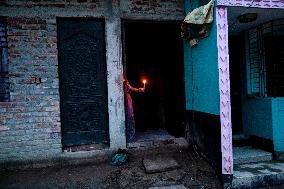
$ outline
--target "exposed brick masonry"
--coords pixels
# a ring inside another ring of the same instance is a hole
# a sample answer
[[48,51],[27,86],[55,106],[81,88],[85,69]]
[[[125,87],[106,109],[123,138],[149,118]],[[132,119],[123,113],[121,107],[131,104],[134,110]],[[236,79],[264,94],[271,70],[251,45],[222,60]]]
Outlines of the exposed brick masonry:
[[[44,0],[32,0],[28,1],[12,0],[6,1],[0,1],[0,16],[7,16],[7,24],[9,57],[10,102],[0,102],[0,162],[12,160],[31,159],[41,159],[45,157],[56,156],[62,153],[61,140],[60,109],[57,49],[57,34],[56,17],[82,17],[105,18],[106,22],[106,30],[114,30],[106,32],[107,36],[110,33],[117,37],[121,38],[121,30],[119,22],[120,18],[148,20],[181,20],[183,16],[182,0],[125,0],[121,1],[115,0],[56,0],[52,1]],[[120,91],[121,96],[114,96],[110,92],[109,102],[114,102],[118,100],[119,103],[109,104],[109,117],[113,120],[121,120],[120,123],[115,122],[115,126],[124,122],[122,118],[115,118],[118,107],[112,107],[123,103],[123,93]],[[108,85],[112,86],[112,80],[114,80],[122,75],[122,66],[114,66],[113,70],[108,68]],[[120,57],[107,58],[113,62],[107,62],[108,65],[119,63],[121,54],[113,54]],[[113,91],[123,88],[117,83],[117,89],[111,87]],[[115,47],[109,48],[120,48],[119,44]],[[117,52],[122,53],[118,49]]]
[[[61,151],[60,125],[59,110],[59,100],[57,66],[56,24],[47,24],[48,21],[38,18],[8,17],[7,21],[9,56],[9,73],[11,102],[1,103],[0,116],[2,121],[0,127],[2,131],[0,134],[1,138],[0,143],[0,159],[17,159],[23,157],[30,153],[33,156],[44,155],[48,153],[55,153]],[[40,83],[36,81],[35,77],[40,78]]]

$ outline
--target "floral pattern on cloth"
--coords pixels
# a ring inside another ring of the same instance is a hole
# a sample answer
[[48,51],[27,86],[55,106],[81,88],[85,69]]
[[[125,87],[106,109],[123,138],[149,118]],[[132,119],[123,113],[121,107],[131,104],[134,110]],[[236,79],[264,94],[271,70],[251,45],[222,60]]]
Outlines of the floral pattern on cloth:
[[189,24],[197,24],[195,25],[209,24],[213,22],[213,18],[214,4],[214,0],[211,0],[209,3],[203,6],[197,8],[192,11],[193,12],[188,13],[184,20],[184,22],[188,23]]

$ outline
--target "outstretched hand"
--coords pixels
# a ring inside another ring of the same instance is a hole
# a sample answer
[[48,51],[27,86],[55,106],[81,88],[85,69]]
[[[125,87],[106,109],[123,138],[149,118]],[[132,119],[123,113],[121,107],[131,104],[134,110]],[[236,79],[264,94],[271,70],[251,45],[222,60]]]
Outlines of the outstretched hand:
[[138,88],[139,92],[145,92],[145,88],[139,88],[139,90]]

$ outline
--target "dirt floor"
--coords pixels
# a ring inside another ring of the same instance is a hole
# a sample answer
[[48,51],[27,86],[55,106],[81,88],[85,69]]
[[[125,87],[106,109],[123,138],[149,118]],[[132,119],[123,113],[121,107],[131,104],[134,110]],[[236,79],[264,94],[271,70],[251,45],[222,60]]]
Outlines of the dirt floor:
[[142,162],[143,157],[139,158],[131,158],[130,162],[125,165],[116,167],[111,165],[107,162],[96,165],[78,166],[59,168],[43,168],[34,170],[16,171],[7,171],[0,173],[0,189],[11,188],[39,188],[43,189],[48,188],[81,188],[85,189],[88,188],[93,189],[97,188],[102,189],[118,189],[122,188],[133,189],[146,189],[153,186],[164,186],[178,184],[182,184],[191,189],[203,189],[207,188],[218,189],[222,187],[213,169],[203,160],[197,155],[189,151],[184,151],[173,155],[174,157],[181,166],[181,168],[176,170],[161,173],[147,174],[145,172]]
[[[80,166],[79,165],[66,167],[53,167],[29,170],[5,171],[0,173],[0,188],[3,189],[79,189],[147,189],[154,186],[163,186],[183,184],[185,186],[190,189],[222,189],[221,184],[214,171],[207,162],[193,152],[188,150],[170,155],[181,165],[180,169],[160,173],[146,174],[142,163],[143,157],[136,157],[130,156],[130,162],[122,166],[113,166],[108,163],[110,162]],[[272,187],[264,187],[258,189],[283,189],[284,186],[274,186]]]

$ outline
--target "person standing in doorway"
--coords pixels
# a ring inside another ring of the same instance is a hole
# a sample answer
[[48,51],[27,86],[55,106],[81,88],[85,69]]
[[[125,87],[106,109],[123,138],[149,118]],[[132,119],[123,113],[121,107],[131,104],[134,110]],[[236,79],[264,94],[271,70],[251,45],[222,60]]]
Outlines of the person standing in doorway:
[[137,93],[144,92],[145,90],[145,88],[135,88],[131,86],[127,80],[124,80],[124,84],[125,102],[125,107],[126,129],[126,138],[127,142],[132,142],[134,138],[135,132],[135,122],[133,108],[133,104],[131,94],[133,93]]

